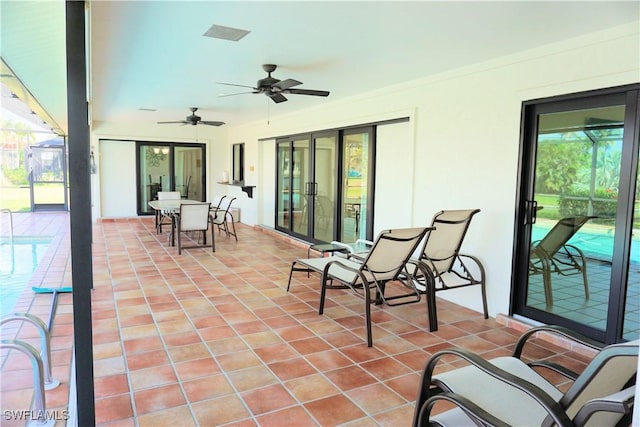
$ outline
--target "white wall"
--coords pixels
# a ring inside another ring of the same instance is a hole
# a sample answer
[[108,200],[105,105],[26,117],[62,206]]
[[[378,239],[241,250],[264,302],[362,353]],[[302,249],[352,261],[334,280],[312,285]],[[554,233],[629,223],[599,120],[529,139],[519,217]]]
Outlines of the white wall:
[[[640,78],[639,22],[629,25],[546,46],[484,63],[382,89],[285,116],[272,117],[269,124],[262,121],[239,126],[227,126],[211,137],[213,149],[209,151],[209,187],[214,194],[218,191],[237,192],[243,223],[273,226],[274,209],[275,157],[274,138],[278,136],[362,124],[409,116],[409,123],[383,126],[378,129],[375,230],[400,225],[427,225],[434,213],[442,209],[480,208],[466,238],[463,251],[480,257],[487,269],[489,308],[491,315],[508,312],[510,288],[521,103],[526,100],[638,82]],[[213,184],[224,170],[230,170],[230,145],[245,142],[245,183],[256,186],[252,200],[237,188],[223,189]],[[472,288],[439,294],[480,311],[478,289]],[[123,132],[118,127],[106,126],[102,134]]]

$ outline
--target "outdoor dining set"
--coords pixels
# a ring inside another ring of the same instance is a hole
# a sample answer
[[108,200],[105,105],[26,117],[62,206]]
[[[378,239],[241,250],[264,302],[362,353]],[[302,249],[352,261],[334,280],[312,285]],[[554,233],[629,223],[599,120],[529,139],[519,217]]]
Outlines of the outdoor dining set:
[[[235,227],[235,220],[231,211],[235,197],[220,196],[215,198],[213,202],[205,202],[181,198],[181,193],[173,191],[163,192],[158,192],[158,198],[149,202],[149,207],[155,210],[155,225],[157,233],[161,233],[164,225],[171,226],[168,238],[170,246],[176,246],[180,255],[183,249],[190,248],[211,247],[215,253],[215,246],[214,227],[225,233],[227,238],[234,237],[237,242],[237,235]],[[195,239],[195,244],[188,246],[183,245],[183,233],[202,233],[201,244],[199,238]],[[210,240],[207,244],[207,233],[210,229]]]

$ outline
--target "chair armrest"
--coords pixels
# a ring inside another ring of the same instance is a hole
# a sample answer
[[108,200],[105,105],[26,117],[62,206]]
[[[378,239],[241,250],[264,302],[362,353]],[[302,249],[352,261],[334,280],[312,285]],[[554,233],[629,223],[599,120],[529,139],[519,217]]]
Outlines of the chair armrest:
[[[486,426],[507,427],[510,425],[502,421],[489,413],[465,397],[455,393],[449,392],[433,396],[426,401],[416,413],[417,419],[414,419],[413,427],[426,426],[430,426],[431,411],[435,405],[441,401],[447,402],[454,405],[458,408],[474,422],[477,426]],[[464,424],[466,420],[457,420],[451,420],[455,423],[454,427]],[[438,422],[439,425],[446,425],[446,423]]]
[[[528,395],[540,405],[549,415],[553,419],[557,426],[567,426],[572,425],[568,416],[556,401],[539,387],[516,376],[498,367],[474,353],[463,349],[450,348],[435,353],[428,361],[423,371],[422,388],[419,393],[417,402],[423,402],[430,397],[430,386],[439,386],[444,392],[453,392],[457,391],[447,389],[446,384],[432,384],[433,372],[439,360],[446,356],[456,356],[464,360],[470,365],[508,385],[520,390]],[[478,387],[478,393],[485,393],[488,391]]]
[[586,424],[592,416],[598,412],[607,412],[625,415],[631,413],[633,408],[635,397],[635,385],[634,385],[626,389],[601,398],[591,400],[584,404],[575,416],[574,421],[575,424],[581,426]]
[[[529,329],[518,339],[512,355],[518,359],[522,359],[522,354],[529,339],[539,333],[546,333],[552,335],[557,335],[568,339],[573,343],[582,345],[596,351],[602,350],[602,345],[588,338],[569,329],[555,325],[544,325]],[[537,366],[546,368],[554,371],[574,381],[579,374],[557,363],[549,361],[540,360],[527,363],[530,366]]]

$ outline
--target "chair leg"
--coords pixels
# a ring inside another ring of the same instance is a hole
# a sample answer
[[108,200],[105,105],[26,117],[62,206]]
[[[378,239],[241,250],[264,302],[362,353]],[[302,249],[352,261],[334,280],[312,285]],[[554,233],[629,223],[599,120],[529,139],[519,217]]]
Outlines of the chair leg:
[[365,296],[365,323],[367,338],[367,346],[372,348],[372,341],[373,343],[372,337],[371,314],[371,301],[370,288],[366,282],[362,282],[364,283],[363,287]]
[[[211,252],[215,252],[216,250],[216,241],[213,232],[213,224],[211,224]],[[208,230],[204,230],[205,235],[207,231]]]

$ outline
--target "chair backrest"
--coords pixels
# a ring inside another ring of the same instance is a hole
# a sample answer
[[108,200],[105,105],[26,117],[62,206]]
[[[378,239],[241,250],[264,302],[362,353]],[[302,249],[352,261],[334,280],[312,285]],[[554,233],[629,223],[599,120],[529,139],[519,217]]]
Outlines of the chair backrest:
[[383,281],[395,279],[403,270],[407,262],[424,237],[428,229],[427,227],[395,229],[383,231],[377,237],[361,266],[361,270],[367,274],[364,275],[372,275],[377,281]]
[[548,233],[537,243],[536,248],[542,249],[547,254],[552,257],[556,254],[557,251],[565,245],[586,222],[595,217],[596,216],[578,216],[576,217],[569,217],[560,219]]
[[188,204],[184,203],[180,205],[179,226],[180,231],[206,230],[208,228],[210,203],[204,202],[202,203]]
[[218,205],[217,209],[215,210],[214,223],[221,224],[225,222],[230,209],[232,204],[236,199],[235,197],[229,197],[223,196]]
[[[582,373],[571,386],[560,400],[560,404],[572,420],[582,406],[590,400],[604,397],[624,389],[634,384],[636,380],[638,366],[639,340],[607,346],[594,357]],[[608,414],[609,417],[613,416],[619,419],[622,415],[616,414]],[[610,423],[610,419],[607,425],[616,425],[617,421]],[[595,425],[606,425],[596,423]]]
[[181,195],[180,192],[174,191],[159,191],[158,194],[158,200],[177,200],[181,199]]
[[468,210],[444,210],[435,214],[431,224],[432,230],[428,232],[426,239],[421,252],[421,259],[428,262],[433,270],[434,274],[439,275],[451,270],[458,255],[461,246],[473,216],[481,210],[479,209],[470,209]]
[[184,192],[181,197],[188,198],[189,193],[189,189],[191,178],[191,176],[188,176],[184,185]]

